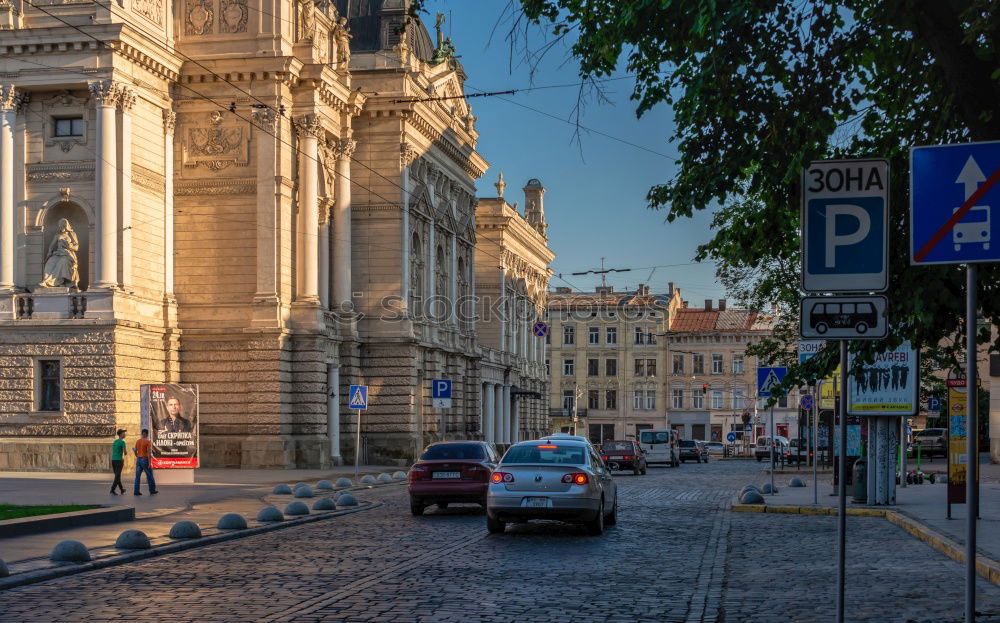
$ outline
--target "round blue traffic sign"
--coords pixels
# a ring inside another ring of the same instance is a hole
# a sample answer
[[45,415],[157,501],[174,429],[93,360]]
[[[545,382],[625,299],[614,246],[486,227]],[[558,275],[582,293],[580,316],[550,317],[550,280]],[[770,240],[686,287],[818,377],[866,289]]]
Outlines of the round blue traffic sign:
[[809,395],[802,395],[800,403],[802,409],[809,410],[813,408],[814,402],[813,396]]
[[534,323],[532,331],[536,337],[545,337],[548,333],[548,326],[545,322],[539,321]]
[[735,433],[733,432],[729,432],[726,438],[728,442],[732,443],[736,441],[737,437]]

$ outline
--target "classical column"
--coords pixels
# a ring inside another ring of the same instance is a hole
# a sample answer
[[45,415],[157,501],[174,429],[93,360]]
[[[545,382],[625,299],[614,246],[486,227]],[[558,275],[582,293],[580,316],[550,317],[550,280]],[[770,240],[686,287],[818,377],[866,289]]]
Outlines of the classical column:
[[449,291],[448,295],[450,299],[449,303],[450,311],[450,315],[449,322],[457,327],[458,323],[458,305],[457,282],[458,275],[457,260],[457,231],[450,238],[450,249],[451,255],[450,268]]
[[409,143],[403,141],[400,145],[400,163],[401,169],[400,178],[402,212],[401,217],[401,256],[400,297],[404,305],[409,305],[410,287],[410,252],[411,236],[409,218],[410,196],[409,171],[410,164],[416,159],[416,149]]
[[327,364],[327,414],[328,436],[330,447],[330,459],[332,465],[341,463],[340,444],[340,413],[339,390],[339,366],[335,364]]
[[12,85],[2,85],[0,89],[0,290],[13,290],[15,286],[15,232],[14,169],[14,132],[16,121],[16,112],[22,98]]
[[164,195],[164,248],[165,258],[164,291],[169,296],[173,296],[174,280],[174,137],[176,118],[176,113],[171,110],[165,109],[162,111],[164,128],[164,174],[165,180]]
[[334,246],[333,264],[335,273],[334,284],[334,306],[349,308],[352,301],[352,230],[351,207],[351,159],[357,145],[355,140],[348,138],[337,142],[337,166],[335,207],[333,216]]
[[484,383],[484,392],[483,411],[484,415],[483,422],[483,433],[485,441],[496,441],[494,426],[496,399],[495,384],[491,383]]
[[117,286],[117,263],[118,201],[116,163],[117,159],[116,114],[116,106],[122,89],[112,80],[90,83],[90,91],[96,107],[96,126],[97,144],[95,170],[97,209],[96,230],[96,256],[97,287],[112,288]]
[[502,393],[503,397],[503,418],[501,426],[501,430],[502,438],[504,443],[511,443],[510,428],[511,430],[511,385],[504,385]]
[[519,399],[512,402],[511,408],[512,410],[511,424],[509,432],[511,443],[515,443],[519,441],[520,419],[520,399]]
[[132,145],[133,141],[132,132],[132,116],[131,112],[136,99],[135,91],[130,88],[122,86],[119,93],[118,104],[121,116],[120,133],[117,140],[120,140],[117,177],[119,202],[121,207],[120,220],[120,226],[122,234],[121,248],[122,270],[122,284],[125,289],[129,289],[133,281],[133,264],[132,249],[133,245],[132,226]]
[[493,428],[494,440],[498,443],[504,443],[503,425],[504,409],[504,387],[498,383],[495,387],[495,399]]
[[279,130],[275,111],[270,108],[255,108],[252,113],[252,118],[255,129],[257,166],[256,171],[257,188],[256,233],[256,274],[257,278],[255,300],[261,302],[275,302],[277,295],[277,238],[280,226],[277,207],[276,160],[276,135]]
[[330,308],[330,223],[329,219],[330,209],[330,204],[329,200],[320,201],[319,212],[318,239],[319,267],[319,298],[321,308],[325,310]]
[[319,119],[313,113],[299,117],[295,122],[298,129],[302,147],[299,199],[300,203],[300,251],[298,292],[297,301],[318,301],[319,284],[318,277],[318,225],[319,217],[318,194],[318,136],[321,130]]

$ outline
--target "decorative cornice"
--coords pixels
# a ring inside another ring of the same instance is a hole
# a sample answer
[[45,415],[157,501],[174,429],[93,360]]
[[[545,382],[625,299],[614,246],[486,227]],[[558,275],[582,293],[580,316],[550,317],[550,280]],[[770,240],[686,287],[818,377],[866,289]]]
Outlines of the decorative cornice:
[[203,196],[256,194],[257,186],[257,178],[199,178],[197,179],[180,180],[175,183],[175,195],[180,196]]
[[93,180],[95,176],[95,165],[93,161],[73,161],[69,162],[43,163],[26,164],[27,180],[31,182],[56,182]]
[[473,165],[470,156],[475,153],[474,149],[467,155],[439,131],[422,115],[415,113],[411,113],[405,117],[412,126],[428,139],[450,159],[457,164],[468,174],[476,180],[485,174],[485,169],[481,169]]
[[137,164],[133,164],[132,169],[132,181],[135,186],[149,190],[161,194],[165,194],[165,176],[157,172]]

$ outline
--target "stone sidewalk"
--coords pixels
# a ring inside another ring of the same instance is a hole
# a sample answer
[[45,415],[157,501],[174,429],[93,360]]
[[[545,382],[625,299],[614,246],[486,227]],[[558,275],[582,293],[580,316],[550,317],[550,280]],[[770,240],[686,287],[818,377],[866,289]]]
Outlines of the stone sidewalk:
[[[195,469],[195,484],[161,484],[157,495],[150,495],[144,481],[141,496],[132,496],[132,473],[122,474],[127,494],[116,496],[109,494],[112,475],[96,473],[73,474],[42,472],[0,472],[0,502],[25,505],[48,504],[86,504],[135,506],[136,521],[123,522],[0,539],[0,558],[9,564],[25,560],[46,558],[57,543],[67,539],[80,541],[90,548],[111,547],[120,533],[128,529],[141,530],[151,538],[166,535],[174,523],[181,520],[193,521],[204,527],[214,526],[220,516],[235,511],[251,520],[264,505],[290,501],[293,496],[271,496],[275,484],[304,482],[313,486],[321,479],[335,481],[340,477],[355,478],[353,465],[325,470],[269,470]],[[398,466],[361,466],[360,475],[398,472]]]

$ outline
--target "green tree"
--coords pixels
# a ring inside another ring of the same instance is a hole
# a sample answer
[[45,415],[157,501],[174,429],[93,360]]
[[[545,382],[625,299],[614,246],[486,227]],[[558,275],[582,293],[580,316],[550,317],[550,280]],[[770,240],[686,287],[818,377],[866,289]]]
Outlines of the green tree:
[[[962,266],[910,267],[908,251],[908,152],[909,146],[1000,139],[1000,16],[995,0],[810,0],[731,0],[520,0],[522,12],[511,31],[523,48],[525,27],[534,23],[555,38],[569,41],[582,78],[601,78],[620,68],[636,75],[633,98],[638,116],[660,104],[672,107],[677,129],[671,137],[681,151],[675,176],[648,191],[649,208],[665,210],[668,222],[710,207],[718,207],[711,236],[699,249],[699,258],[716,261],[720,277],[744,305],[778,304],[776,336],[753,350],[765,359],[788,361],[790,345],[798,336],[799,178],[802,167],[815,158],[886,157],[892,166],[890,228],[890,321],[897,329],[891,345],[908,338],[919,347],[934,346],[942,360],[954,362],[954,347],[936,348],[961,330],[964,313],[964,271]],[[979,299],[984,315],[994,323],[1000,310],[1000,268],[991,264],[980,269]],[[790,371],[789,386],[829,371],[835,363],[834,345],[806,366]]]

